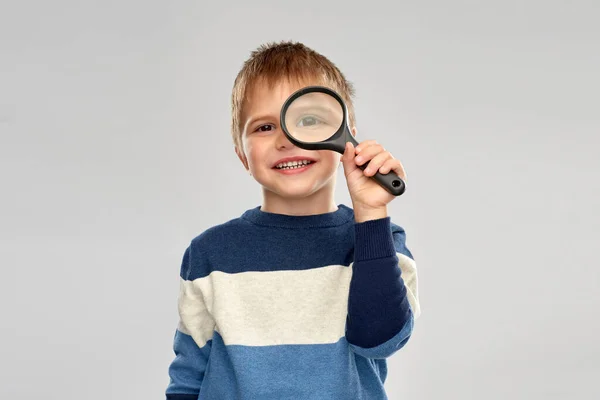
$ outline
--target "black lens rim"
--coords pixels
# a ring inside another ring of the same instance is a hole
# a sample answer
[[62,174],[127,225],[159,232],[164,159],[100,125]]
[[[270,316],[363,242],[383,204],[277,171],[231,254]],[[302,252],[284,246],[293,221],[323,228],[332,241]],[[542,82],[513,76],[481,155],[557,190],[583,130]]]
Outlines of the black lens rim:
[[[287,138],[296,146],[308,150],[332,150],[343,154],[345,149],[345,144],[351,134],[350,130],[347,123],[348,119],[348,108],[340,95],[332,89],[324,86],[315,85],[305,87],[298,90],[288,97],[282,107],[280,115],[280,124],[283,131]],[[343,119],[341,124],[337,131],[326,140],[319,142],[305,142],[297,139],[291,135],[286,126],[285,117],[287,110],[293,101],[303,95],[314,92],[323,93],[330,95],[338,101],[343,110]]]

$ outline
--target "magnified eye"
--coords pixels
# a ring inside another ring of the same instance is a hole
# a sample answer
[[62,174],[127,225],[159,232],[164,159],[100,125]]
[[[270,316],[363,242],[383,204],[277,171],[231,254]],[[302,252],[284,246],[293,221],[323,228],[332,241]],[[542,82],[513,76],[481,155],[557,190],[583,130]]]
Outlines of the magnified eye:
[[306,127],[313,126],[317,125],[321,123],[320,119],[314,116],[303,116],[299,121],[297,125],[297,126],[302,127]]

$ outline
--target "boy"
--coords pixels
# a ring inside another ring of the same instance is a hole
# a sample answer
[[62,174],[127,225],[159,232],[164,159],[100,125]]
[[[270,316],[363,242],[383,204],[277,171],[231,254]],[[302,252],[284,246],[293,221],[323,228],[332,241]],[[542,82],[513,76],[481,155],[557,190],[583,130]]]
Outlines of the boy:
[[[327,58],[299,43],[284,42],[264,45],[252,53],[235,80],[232,97],[232,134],[236,152],[244,167],[262,187],[263,199],[261,206],[248,210],[239,217],[207,230],[192,240],[184,255],[180,272],[181,284],[178,306],[180,319],[173,345],[176,356],[169,368],[170,382],[166,390],[166,399],[257,399],[262,400],[301,399],[387,399],[383,385],[387,376],[386,360],[408,341],[419,310],[415,262],[405,243],[405,230],[391,222],[387,214],[387,205],[394,197],[369,178],[378,170],[384,174],[392,170],[405,179],[402,164],[374,141],[364,141],[354,148],[349,144],[343,156],[332,151],[306,151],[292,145],[279,127],[279,114],[283,103],[290,94],[303,86],[322,85],[330,87],[342,95],[349,109],[354,135],[353,87]],[[335,205],[334,196],[337,169],[341,161],[353,206]],[[370,166],[363,172],[358,166],[368,161]]]

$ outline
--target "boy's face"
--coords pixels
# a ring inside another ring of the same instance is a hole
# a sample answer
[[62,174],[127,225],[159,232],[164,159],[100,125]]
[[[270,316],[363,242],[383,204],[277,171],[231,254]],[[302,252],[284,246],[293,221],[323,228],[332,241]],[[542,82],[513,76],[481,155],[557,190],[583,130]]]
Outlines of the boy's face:
[[[242,113],[242,139],[243,149],[235,149],[244,166],[263,187],[268,193],[285,198],[302,198],[327,190],[333,191],[335,183],[336,172],[340,162],[341,154],[332,151],[324,150],[315,151],[304,150],[292,144],[285,135],[280,126],[280,113],[284,102],[291,94],[302,87],[319,83],[311,82],[301,85],[282,80],[270,90],[267,85],[256,84],[250,92]],[[281,168],[281,163],[293,158],[298,163],[304,164],[309,160],[309,164],[294,168]]]

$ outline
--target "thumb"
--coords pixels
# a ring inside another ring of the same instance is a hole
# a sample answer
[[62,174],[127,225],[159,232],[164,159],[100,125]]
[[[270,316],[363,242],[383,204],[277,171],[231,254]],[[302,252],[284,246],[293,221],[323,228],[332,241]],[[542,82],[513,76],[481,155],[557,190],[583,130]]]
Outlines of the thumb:
[[351,142],[347,142],[346,144],[344,153],[342,157],[342,162],[345,174],[346,177],[352,172],[358,168],[354,160],[355,156],[355,148]]

